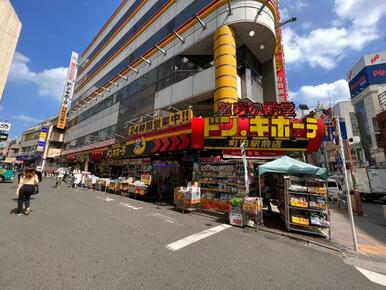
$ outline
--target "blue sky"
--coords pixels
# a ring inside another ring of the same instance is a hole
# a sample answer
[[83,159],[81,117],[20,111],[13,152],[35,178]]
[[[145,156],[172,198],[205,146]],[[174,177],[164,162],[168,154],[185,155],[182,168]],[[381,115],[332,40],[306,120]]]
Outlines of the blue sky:
[[[10,121],[12,125],[11,137],[18,136],[26,129],[49,116],[57,114],[60,103],[66,71],[72,49],[81,53],[121,2],[121,0],[98,1],[86,0],[11,0],[16,11],[23,25],[16,52],[0,109],[0,119]],[[345,80],[347,71],[363,54],[386,50],[386,32],[382,31],[386,24],[386,7],[385,0],[281,0],[282,18],[296,16],[298,21],[284,26],[284,40],[288,80],[291,97],[296,103],[306,103],[311,106],[315,106],[318,100],[325,103],[347,100],[349,96],[347,84]]]

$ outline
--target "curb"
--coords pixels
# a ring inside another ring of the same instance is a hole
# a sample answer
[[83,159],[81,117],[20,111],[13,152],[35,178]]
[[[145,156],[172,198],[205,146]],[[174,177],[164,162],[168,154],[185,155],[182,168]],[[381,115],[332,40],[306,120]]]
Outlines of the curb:
[[336,247],[327,245],[322,243],[319,243],[315,241],[302,237],[279,231],[271,230],[266,228],[258,227],[258,230],[274,234],[284,236],[291,239],[303,242],[321,247],[335,252],[341,254],[343,254],[343,250],[340,249]]

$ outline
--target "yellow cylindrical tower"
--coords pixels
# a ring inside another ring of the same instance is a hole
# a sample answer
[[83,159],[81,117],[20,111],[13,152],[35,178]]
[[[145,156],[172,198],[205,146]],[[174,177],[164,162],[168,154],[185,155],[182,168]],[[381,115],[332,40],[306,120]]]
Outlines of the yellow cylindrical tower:
[[215,83],[214,106],[214,112],[218,112],[218,102],[224,102],[234,103],[238,101],[237,91],[237,71],[236,48],[235,38],[233,29],[229,26],[225,25],[217,29],[214,36],[214,52],[215,74]]

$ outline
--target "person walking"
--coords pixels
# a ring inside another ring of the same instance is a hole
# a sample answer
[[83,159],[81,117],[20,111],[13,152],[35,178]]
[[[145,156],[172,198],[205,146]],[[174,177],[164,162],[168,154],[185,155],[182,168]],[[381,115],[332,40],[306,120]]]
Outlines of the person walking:
[[65,172],[64,168],[60,168],[56,171],[57,173],[56,184],[54,185],[58,188],[61,188],[61,186],[65,173]]
[[34,189],[34,185],[38,184],[39,182],[38,176],[35,174],[35,170],[32,168],[27,168],[24,172],[20,178],[19,184],[16,193],[17,198],[18,196],[18,205],[17,214],[19,217],[22,213],[23,209],[23,204],[25,204],[25,214],[27,215],[31,212],[30,203],[30,198],[33,193]]

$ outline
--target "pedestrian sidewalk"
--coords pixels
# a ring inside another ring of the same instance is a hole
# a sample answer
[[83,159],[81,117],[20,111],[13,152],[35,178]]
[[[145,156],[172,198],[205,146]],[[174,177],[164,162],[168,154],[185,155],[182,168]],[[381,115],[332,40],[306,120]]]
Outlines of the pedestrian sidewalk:
[[[357,235],[358,249],[358,253],[379,261],[386,262],[386,222],[382,215],[375,220],[366,216],[360,216],[354,215],[355,226]],[[342,209],[335,207],[331,207],[331,230],[332,242],[343,250],[350,253],[354,254],[351,227],[350,221],[347,209]]]

